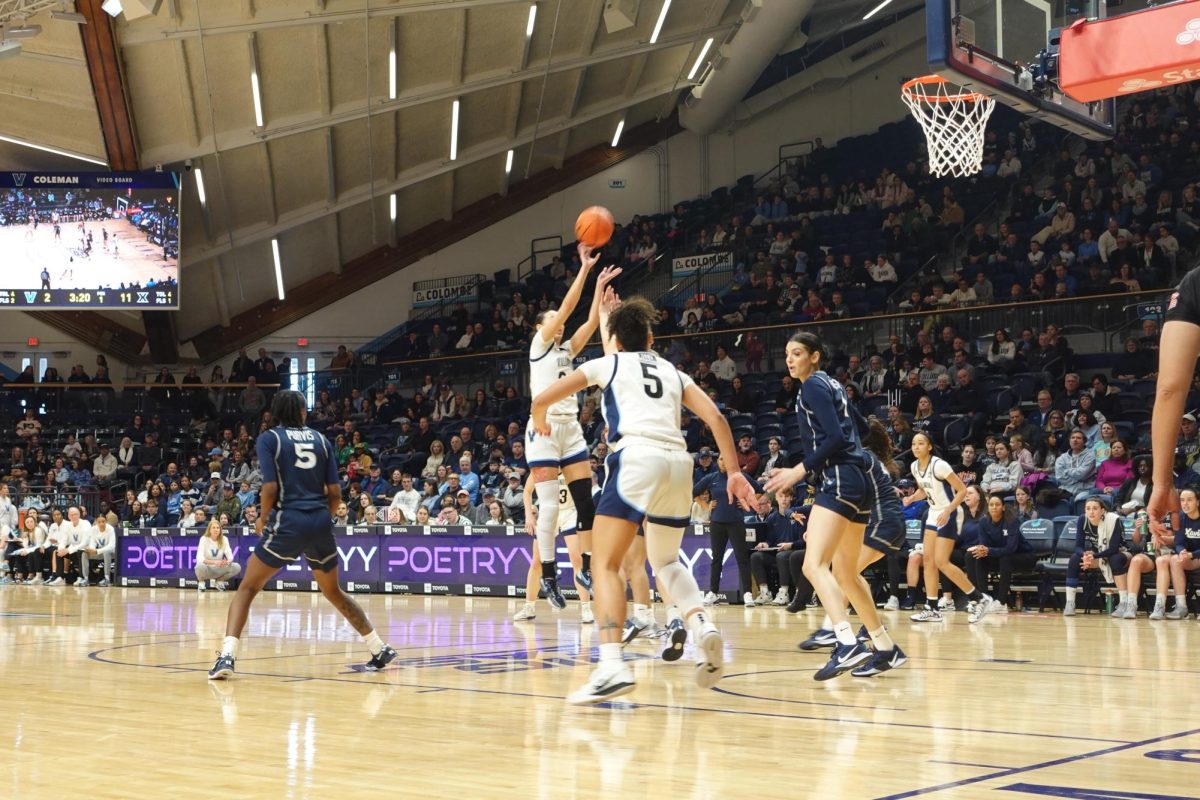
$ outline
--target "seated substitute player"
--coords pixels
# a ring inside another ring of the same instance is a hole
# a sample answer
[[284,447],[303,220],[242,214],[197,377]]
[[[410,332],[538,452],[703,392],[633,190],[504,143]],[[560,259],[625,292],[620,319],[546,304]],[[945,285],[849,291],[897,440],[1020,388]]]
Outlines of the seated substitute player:
[[[553,404],[594,384],[604,390],[604,418],[608,424],[609,455],[606,462],[608,477],[598,503],[593,545],[594,605],[600,628],[600,662],[586,684],[567,698],[573,704],[596,704],[630,692],[635,688],[634,675],[622,659],[621,632],[627,609],[620,567],[640,524],[644,523],[648,558],[658,580],[683,614],[700,654],[695,679],[702,688],[714,688],[724,671],[721,635],[703,607],[703,597],[692,574],[678,561],[683,530],[689,521],[693,464],[680,428],[681,406],[685,406],[710,427],[727,463],[736,463],[737,452],[727,420],[698,385],[651,350],[657,311],[649,301],[635,297],[622,304],[610,287],[606,289],[601,309],[602,338],[615,338],[618,352],[589,362],[556,382],[533,398],[530,426],[541,435],[551,432],[546,413]],[[728,493],[748,504],[754,490],[740,472],[729,477]]]
[[[306,426],[307,411],[303,394],[290,390],[277,393],[272,401],[271,414],[276,426],[259,435],[256,446],[263,481],[261,489],[261,514],[255,528],[256,535],[267,533],[249,558],[244,577],[230,605],[222,650],[208,674],[210,680],[226,679],[233,674],[240,636],[244,628],[252,601],[269,580],[282,568],[304,556],[322,593],[363,638],[372,655],[364,670],[379,671],[397,657],[396,651],[383,642],[359,604],[342,590],[338,582],[337,551],[331,518],[342,501],[334,449],[324,435]],[[266,531],[266,523],[279,503],[273,526]]]
[[[580,582],[590,589],[591,532],[595,515],[588,447],[578,420],[579,406],[574,395],[560,399],[548,412],[550,427],[541,433],[528,424],[526,434],[526,455],[540,510],[536,534],[542,573],[542,588],[551,604],[558,609],[565,608],[565,601],[558,587],[555,544],[559,530],[558,518],[559,474],[564,476],[576,510],[576,525],[583,555],[583,567],[579,575]],[[558,308],[538,313],[529,353],[530,395],[536,395],[573,370],[573,358],[583,350],[599,323],[599,305],[605,286],[622,272],[620,268],[606,267],[597,277],[594,296],[588,317],[566,344],[562,342],[565,325],[577,305],[589,272],[599,259],[599,254],[580,243],[580,270]]]

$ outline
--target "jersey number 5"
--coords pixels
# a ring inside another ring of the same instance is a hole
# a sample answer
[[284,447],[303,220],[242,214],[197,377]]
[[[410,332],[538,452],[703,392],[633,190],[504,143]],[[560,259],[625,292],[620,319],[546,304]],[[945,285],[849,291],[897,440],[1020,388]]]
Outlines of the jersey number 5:
[[295,467],[301,469],[311,469],[316,466],[317,460],[314,450],[315,445],[307,443],[295,443],[294,446],[296,456]]
[[646,363],[641,364],[644,381],[644,389],[647,395],[651,398],[657,399],[663,397],[663,385],[661,379],[657,374],[653,365]]

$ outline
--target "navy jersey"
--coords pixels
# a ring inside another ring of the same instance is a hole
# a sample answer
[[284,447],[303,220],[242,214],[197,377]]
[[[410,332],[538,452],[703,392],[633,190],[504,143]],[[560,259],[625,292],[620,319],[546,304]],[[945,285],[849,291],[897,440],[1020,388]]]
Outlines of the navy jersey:
[[1181,524],[1180,529],[1175,532],[1174,550],[1177,554],[1186,550],[1192,553],[1193,558],[1200,558],[1200,517],[1193,519],[1183,512],[1179,512]]
[[278,510],[312,511],[327,510],[326,485],[338,483],[337,463],[332,446],[324,435],[310,428],[285,428],[281,426],[270,429],[259,436],[256,447],[264,484],[275,482],[279,488]]
[[865,468],[867,461],[861,442],[858,424],[843,387],[822,371],[817,371],[804,381],[796,396],[796,412],[803,455],[802,462],[809,474],[818,473],[829,465],[850,464]]

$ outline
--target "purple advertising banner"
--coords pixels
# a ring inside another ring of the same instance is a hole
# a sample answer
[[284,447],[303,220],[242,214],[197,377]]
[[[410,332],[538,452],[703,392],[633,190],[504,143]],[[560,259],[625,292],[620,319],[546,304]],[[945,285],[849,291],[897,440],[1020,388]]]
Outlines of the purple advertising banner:
[[[346,591],[412,594],[451,594],[517,596],[523,592],[532,556],[532,540],[521,528],[501,527],[431,526],[427,527],[375,525],[336,529],[339,581]],[[196,588],[194,569],[199,535],[185,535],[176,529],[126,530],[118,541],[118,579],[123,586]],[[711,553],[706,525],[687,528],[680,550],[680,559],[706,592],[711,572]],[[304,559],[281,570],[266,586],[270,589],[300,591],[319,590]],[[227,535],[236,560],[244,565],[260,538],[232,529]],[[729,594],[737,592],[738,575],[731,548],[725,551],[721,590]],[[574,597],[573,576],[566,546],[558,547],[560,582],[566,595]]]

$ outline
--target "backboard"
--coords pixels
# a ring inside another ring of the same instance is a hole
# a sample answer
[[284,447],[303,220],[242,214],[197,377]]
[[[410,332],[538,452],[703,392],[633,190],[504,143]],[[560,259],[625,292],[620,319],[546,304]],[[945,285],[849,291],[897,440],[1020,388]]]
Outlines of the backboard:
[[1065,95],[1057,86],[1058,31],[1079,19],[1104,18],[1107,0],[926,0],[927,52],[931,72],[1035,117],[1090,139],[1101,140],[1111,138],[1114,130],[1114,104],[1111,99],[1082,104]]

